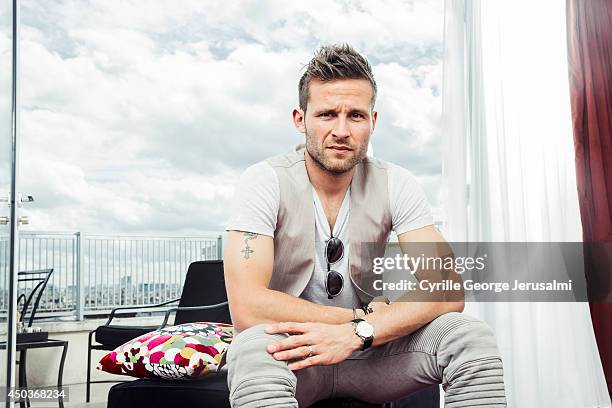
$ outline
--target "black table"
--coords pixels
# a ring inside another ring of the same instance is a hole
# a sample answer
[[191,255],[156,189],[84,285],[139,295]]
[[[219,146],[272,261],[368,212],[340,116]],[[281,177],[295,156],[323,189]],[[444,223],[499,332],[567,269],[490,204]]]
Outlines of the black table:
[[[17,342],[16,347],[16,351],[19,352],[19,361],[16,363],[20,365],[19,373],[18,388],[27,390],[26,361],[26,353],[28,349],[56,347],[62,347],[63,349],[59,367],[57,386],[59,394],[58,399],[59,407],[62,408],[64,407],[62,394],[63,388],[62,384],[63,372],[66,354],[67,353],[68,341],[64,340],[50,339],[41,341],[21,342]],[[20,400],[20,408],[30,407],[30,402],[28,397],[24,400]],[[0,350],[6,349],[6,342],[0,342]]]

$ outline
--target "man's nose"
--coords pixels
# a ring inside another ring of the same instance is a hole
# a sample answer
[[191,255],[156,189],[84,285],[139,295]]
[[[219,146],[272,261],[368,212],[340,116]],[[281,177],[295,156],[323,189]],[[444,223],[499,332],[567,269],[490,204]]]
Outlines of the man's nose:
[[344,116],[339,116],[335,124],[335,126],[332,133],[334,137],[341,138],[346,138],[350,136],[350,131],[348,122],[347,118],[343,117]]

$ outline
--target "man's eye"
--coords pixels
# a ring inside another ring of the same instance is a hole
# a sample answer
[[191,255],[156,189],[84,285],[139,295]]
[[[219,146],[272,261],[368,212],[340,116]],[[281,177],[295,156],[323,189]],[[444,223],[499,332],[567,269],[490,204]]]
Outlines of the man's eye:
[[324,112],[319,115],[321,117],[330,117],[331,115],[331,113],[329,112]]
[[365,117],[362,114],[358,113],[354,113],[353,112],[352,117],[356,119],[361,119]]

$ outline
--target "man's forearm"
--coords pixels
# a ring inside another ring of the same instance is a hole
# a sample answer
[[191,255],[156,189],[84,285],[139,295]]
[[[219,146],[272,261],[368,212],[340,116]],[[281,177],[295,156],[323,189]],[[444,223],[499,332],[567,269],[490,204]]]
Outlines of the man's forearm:
[[[418,289],[414,291],[408,291],[401,296],[392,304],[386,307],[376,308],[373,313],[367,315],[367,319],[374,327],[375,333],[373,345],[378,346],[410,334],[422,327],[441,315],[450,312],[462,312],[464,308],[464,294],[462,289],[457,291],[438,290],[428,291]],[[457,275],[442,276],[441,272],[435,271],[427,275],[432,282],[439,282],[446,278],[456,281],[462,279]]]
[[[373,345],[378,346],[410,334],[422,327],[441,315],[450,312],[462,312],[464,307],[464,290],[452,290],[438,289],[426,291],[417,286],[416,290],[406,291],[399,299],[389,306],[378,308],[365,318],[374,326],[375,333]],[[413,232],[408,232],[398,236],[401,250],[403,254],[419,254],[425,259],[431,258],[444,260],[455,259],[452,249],[435,228],[430,226]],[[419,281],[426,279],[433,283],[440,283],[446,280],[462,283],[462,277],[454,271],[442,268],[444,261],[438,264],[434,262],[431,266],[427,264],[422,265],[418,268],[414,265],[414,273]]]
[[442,314],[455,311],[461,312],[463,308],[460,303],[438,302],[422,302],[400,301],[392,304],[387,307],[376,310],[366,316],[366,320],[372,324],[375,330],[374,337],[373,346],[379,346],[410,334],[433,320]]
[[[353,318],[353,309],[345,308],[317,304],[282,292],[269,289],[265,289],[259,293],[255,294],[251,297],[254,301],[244,305],[244,309],[237,311],[236,316],[233,316],[234,325],[241,331],[249,327],[262,323],[295,322],[314,322],[332,324],[340,324],[350,322]],[[359,316],[363,316],[363,312],[359,311]]]

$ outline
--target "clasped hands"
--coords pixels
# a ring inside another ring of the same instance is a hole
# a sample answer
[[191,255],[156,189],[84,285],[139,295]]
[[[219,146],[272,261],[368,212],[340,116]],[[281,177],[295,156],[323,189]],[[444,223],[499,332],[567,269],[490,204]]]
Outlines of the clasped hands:
[[[288,368],[294,371],[317,365],[332,365],[337,364],[345,360],[355,351],[361,349],[363,342],[361,338],[356,335],[352,323],[332,324],[313,322],[304,323],[290,322],[283,322],[269,325],[265,330],[267,334],[290,334],[287,338],[279,342],[268,345],[267,350],[277,360],[288,361]],[[372,302],[368,305],[376,312],[389,305],[384,302]],[[359,317],[364,317],[362,312]]]

